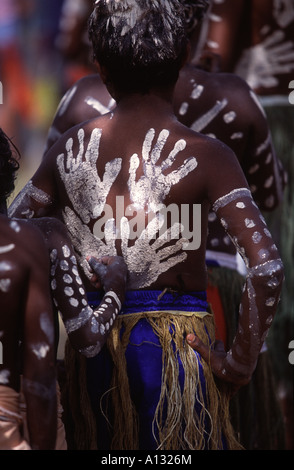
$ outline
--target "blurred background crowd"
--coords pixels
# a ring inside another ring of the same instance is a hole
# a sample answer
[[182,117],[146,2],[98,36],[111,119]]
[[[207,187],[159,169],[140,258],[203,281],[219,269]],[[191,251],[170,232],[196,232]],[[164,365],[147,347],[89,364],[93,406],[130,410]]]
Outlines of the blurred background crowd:
[[[288,184],[285,193],[285,205],[271,216],[270,224],[282,252],[282,257],[286,264],[286,282],[282,299],[282,307],[268,343],[272,351],[275,371],[279,381],[281,401],[285,395],[285,415],[287,431],[287,448],[293,448],[293,366],[289,362],[289,341],[294,339],[293,325],[294,313],[293,291],[294,281],[294,193],[293,189],[294,175],[294,100],[289,97],[294,88],[294,0],[213,0],[209,13],[199,33],[199,58],[202,67],[212,71],[232,72],[241,75],[257,94],[268,118],[277,152],[288,174]],[[86,31],[87,20],[94,0],[0,0],[0,81],[2,85],[2,102],[0,106],[0,125],[17,146],[21,154],[21,164],[16,187],[16,193],[24,185],[38,166],[43,154],[48,130],[61,97],[74,82],[85,75],[95,72]],[[221,10],[230,3],[230,8]]]
[[49,126],[52,121],[57,105],[65,91],[79,78],[93,70],[88,45],[86,30],[87,19],[92,6],[92,0],[0,0],[0,80],[2,84],[2,103],[0,107],[0,125],[13,140],[21,152],[22,158],[18,186],[22,186],[26,173],[31,174],[32,170],[38,166],[41,157]]

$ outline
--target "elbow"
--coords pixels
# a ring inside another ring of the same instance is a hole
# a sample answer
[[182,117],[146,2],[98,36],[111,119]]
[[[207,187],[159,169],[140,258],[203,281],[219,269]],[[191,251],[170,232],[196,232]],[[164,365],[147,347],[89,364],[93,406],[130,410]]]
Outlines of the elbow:
[[263,263],[250,268],[249,267],[248,273],[248,277],[252,280],[254,284],[256,289],[262,294],[273,300],[273,299],[278,300],[280,295],[284,279],[284,268],[282,260],[279,258],[272,258]]
[[83,356],[87,358],[91,358],[97,355],[101,350],[103,346],[105,341],[100,341],[96,339],[91,341],[92,340],[88,337],[84,337],[84,338],[79,337],[78,340],[72,336],[74,335],[68,335],[71,346],[74,350]]
[[94,345],[89,346],[79,349],[79,353],[85,357],[88,358],[92,358],[99,354],[99,351],[100,353],[102,347],[99,341]]
[[275,259],[270,262],[270,265],[268,275],[266,278],[266,288],[268,293],[271,293],[272,297],[275,297],[277,301],[278,300],[279,300],[285,275],[283,263],[281,259]]

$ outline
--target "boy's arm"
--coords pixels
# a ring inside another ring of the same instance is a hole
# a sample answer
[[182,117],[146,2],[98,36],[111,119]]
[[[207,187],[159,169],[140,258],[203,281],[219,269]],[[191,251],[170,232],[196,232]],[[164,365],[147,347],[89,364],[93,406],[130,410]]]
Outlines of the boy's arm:
[[29,271],[28,290],[25,308],[24,335],[23,345],[24,351],[23,374],[23,390],[26,402],[27,412],[27,422],[31,447],[35,450],[44,449],[54,449],[55,445],[57,425],[56,392],[55,346],[55,337],[53,311],[49,285],[49,262],[47,250],[41,235],[34,230],[30,230],[28,234],[30,243],[29,248],[32,261]]

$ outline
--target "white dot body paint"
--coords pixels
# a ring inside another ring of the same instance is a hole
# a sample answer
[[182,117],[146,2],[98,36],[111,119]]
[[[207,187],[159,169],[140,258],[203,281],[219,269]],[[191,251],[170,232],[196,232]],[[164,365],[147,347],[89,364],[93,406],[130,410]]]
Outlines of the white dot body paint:
[[4,273],[12,270],[13,268],[12,264],[8,261],[1,261],[0,264],[0,274],[1,272]]
[[4,293],[8,293],[10,289],[11,285],[11,279],[5,278],[7,279],[0,279],[0,291],[2,291]]
[[233,122],[236,117],[236,113],[233,111],[231,111],[229,112],[225,114],[224,114],[223,118],[224,122],[228,124],[232,122]]
[[78,300],[74,298],[70,298],[69,302],[72,306],[77,307],[78,307],[79,303],[79,302]]
[[50,254],[50,259],[52,262],[56,261],[57,257],[57,250],[55,249],[53,249]]
[[64,274],[63,279],[63,281],[67,284],[71,284],[73,281],[72,277],[68,274]]
[[4,370],[0,371],[0,384],[5,385],[9,383],[9,381],[10,371],[3,369]]
[[21,229],[19,223],[15,220],[11,220],[11,222],[9,224],[12,229],[17,233],[19,233]]
[[184,115],[187,113],[188,109],[189,106],[187,102],[183,102],[180,107],[179,111],[179,115],[183,116]]
[[203,85],[198,85],[196,84],[193,89],[191,94],[191,98],[194,100],[198,99],[201,95],[203,93],[204,87]]
[[262,239],[262,235],[258,232],[257,231],[253,233],[252,238],[252,239],[255,244],[258,244]]
[[[273,290],[271,295],[270,289],[276,289],[281,283],[281,274],[283,267],[281,259],[270,259],[274,251],[273,246],[258,249],[258,246],[265,237],[271,237],[267,228],[263,217],[257,216],[254,220],[249,217],[244,218],[244,224],[252,241],[257,246],[255,254],[255,259],[259,258],[261,263],[249,268],[249,260],[245,255],[245,250],[240,244],[237,236],[231,238],[244,261],[247,268],[247,276],[243,291],[247,293],[247,297],[249,305],[246,309],[246,315],[240,307],[238,333],[237,331],[238,342],[234,341],[226,360],[227,365],[238,371],[239,373],[250,374],[255,366],[258,354],[267,334],[273,315],[267,316],[276,305],[278,301],[278,293],[275,297]],[[213,205],[213,210],[217,211],[224,208],[235,201],[235,206],[237,210],[244,211],[250,207],[246,201],[246,204],[239,200],[244,197],[248,200],[252,207],[256,208],[249,190],[244,188],[234,190],[218,199]],[[265,295],[263,305],[259,304],[259,300],[257,287],[262,284]],[[245,364],[241,353],[246,354],[247,365]],[[246,320],[246,336],[242,323]],[[245,233],[242,228],[240,240]],[[264,312],[264,307],[269,310]],[[259,225],[261,220],[263,226]]]
[[60,268],[64,271],[68,271],[69,269],[69,263],[65,260],[61,260],[60,263]]
[[9,252],[13,250],[15,247],[15,245],[13,244],[8,244],[8,245],[0,247],[0,254],[4,254]]
[[232,139],[230,140],[235,140],[242,139],[244,136],[245,135],[241,132],[236,132],[232,134],[230,138]]
[[32,350],[33,352],[39,360],[44,359],[46,356],[50,348],[48,344],[44,343],[38,343],[40,344],[32,345]]
[[249,219],[245,219],[245,225],[247,228],[251,228],[255,227],[255,225],[254,221]]
[[65,287],[64,290],[65,295],[70,297],[71,296],[74,294],[74,290],[70,287]]
[[65,245],[62,247],[62,251],[65,258],[69,258],[71,253],[70,248],[66,245]]

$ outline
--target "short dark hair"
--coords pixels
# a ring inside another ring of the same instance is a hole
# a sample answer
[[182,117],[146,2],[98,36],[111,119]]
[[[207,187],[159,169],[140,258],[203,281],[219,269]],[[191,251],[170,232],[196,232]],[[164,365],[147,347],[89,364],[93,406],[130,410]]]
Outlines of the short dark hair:
[[11,194],[15,187],[16,172],[19,168],[19,163],[15,156],[16,153],[19,157],[19,152],[16,147],[13,143],[7,136],[0,127],[0,201],[2,202],[6,201],[7,197]]
[[176,81],[186,53],[187,38],[185,30],[184,18],[184,10],[179,0],[97,0],[88,23],[89,38],[93,46],[93,55],[100,65],[105,66],[111,81],[117,90],[127,91],[148,92],[152,87],[167,85]]
[[186,31],[189,36],[195,29],[198,24],[201,23],[208,9],[210,4],[210,0],[179,0],[183,6],[185,15],[185,19]]

